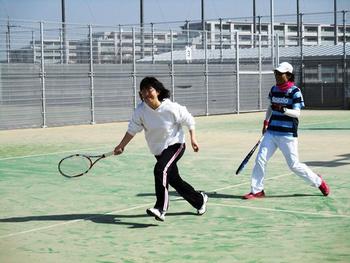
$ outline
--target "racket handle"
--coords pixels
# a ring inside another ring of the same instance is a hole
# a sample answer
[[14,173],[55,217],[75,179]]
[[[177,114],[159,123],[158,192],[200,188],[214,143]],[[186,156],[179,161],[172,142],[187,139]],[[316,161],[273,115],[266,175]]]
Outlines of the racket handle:
[[114,155],[114,151],[110,151],[110,152],[104,154],[104,157],[108,157],[112,155]]

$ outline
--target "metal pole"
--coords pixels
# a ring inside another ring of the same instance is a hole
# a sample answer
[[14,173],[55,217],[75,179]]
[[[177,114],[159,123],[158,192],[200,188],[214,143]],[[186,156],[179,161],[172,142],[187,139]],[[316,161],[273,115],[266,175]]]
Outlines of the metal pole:
[[297,37],[298,45],[300,45],[299,39],[300,35],[300,26],[299,15],[300,11],[299,6],[300,8],[299,1],[300,0],[296,0],[297,18]]
[[115,30],[114,33],[114,40],[113,38],[114,42],[114,64],[117,64],[118,62],[118,47],[117,34],[117,30]]
[[143,4],[143,0],[140,0],[140,23],[141,39],[141,58],[144,58],[144,19]]
[[337,0],[334,0],[334,45],[337,45],[338,43],[338,35],[337,20]]
[[258,47],[258,53],[259,63],[258,67],[259,75],[259,85],[258,96],[259,102],[258,100],[259,106],[259,110],[262,110],[262,63],[261,46],[261,34],[259,34],[258,37],[258,42],[259,40]]
[[170,30],[170,37],[171,51],[170,53],[171,57],[170,66],[170,74],[171,80],[172,100],[175,101],[175,91],[174,74],[174,67],[173,52],[174,48],[173,37],[173,30]]
[[190,37],[189,26],[189,22],[190,21],[186,20],[186,29],[187,33],[186,31],[187,35],[187,43],[186,41],[187,44],[185,45],[190,46]]
[[256,2],[257,1],[253,0],[253,38],[254,36],[253,41],[253,47],[256,47],[256,38],[255,40],[256,36]]
[[61,4],[62,20],[62,32],[63,50],[62,49],[63,57],[63,64],[68,63],[68,58],[67,60],[68,52],[68,43],[66,41],[66,26],[65,9],[65,0],[61,0]]
[[209,114],[209,88],[208,71],[208,62],[207,45],[207,31],[205,31],[204,39],[205,47],[205,70],[204,74],[205,78],[206,98],[206,112],[205,110],[207,117]]
[[7,63],[10,63],[10,57],[11,43],[11,39],[10,26],[10,22],[8,17],[7,29],[6,36],[7,53]]
[[35,40],[35,34],[33,30],[32,31],[32,43],[33,57],[33,64],[35,64],[36,60],[36,52],[35,47],[36,49]]
[[236,111],[238,115],[240,112],[240,75],[239,70],[240,72],[239,65],[240,61],[239,60],[239,33],[237,30],[235,37],[236,35],[236,86],[237,88],[236,93]]
[[304,44],[304,39],[303,22],[303,13],[300,13],[300,39],[299,37],[300,45],[300,55],[301,59],[300,76],[300,85],[301,85],[305,86],[303,82],[304,82],[304,54],[303,50]]
[[155,24],[151,23],[151,36],[152,34],[151,38],[152,44],[151,42],[152,47],[151,50],[152,60],[152,64],[156,63],[155,62],[155,56],[154,43],[155,45],[154,40],[154,25]]
[[123,56],[122,47],[123,49],[122,40],[122,34],[123,30],[120,24],[119,27],[119,52],[120,60],[120,64],[123,64]]
[[270,0],[270,21],[271,27],[270,34],[271,52],[271,56],[273,69],[275,67],[274,62],[274,30],[274,0]]
[[346,11],[342,11],[343,15],[343,73],[342,71],[343,76],[342,79],[343,77],[342,85],[343,83],[344,101],[344,109],[347,109],[348,105],[347,104],[347,90],[346,88],[348,83],[347,80],[347,67],[346,58],[347,60],[346,51]]
[[44,49],[44,26],[43,22],[40,22],[40,32],[41,52],[41,64],[40,71],[42,94],[41,101],[42,99],[42,127],[45,128],[47,127],[46,122],[46,91],[45,74],[46,76],[45,69]]
[[202,39],[203,49],[207,47],[204,47],[205,43],[204,42],[204,37],[206,29],[205,26],[205,20],[204,7],[205,9],[204,4],[204,0],[201,0],[201,15],[202,31],[202,35],[203,33]]
[[89,68],[90,86],[90,94],[91,112],[91,124],[95,124],[95,110],[94,91],[94,79],[93,60],[93,50],[92,31],[92,27],[93,26],[89,25],[89,55],[90,59]]
[[[220,24],[220,61],[222,64],[223,60],[223,39],[222,24],[222,18],[219,18]],[[207,33],[206,36],[207,38]]]
[[136,28],[132,27],[132,57],[133,61],[132,72],[133,90],[134,92],[133,96],[134,104],[134,110],[137,106],[137,95],[136,78],[136,51],[135,42],[136,44],[135,35],[135,29]]
[[279,63],[279,36],[277,33],[275,36],[275,46],[276,50],[275,57],[275,65],[278,65]]

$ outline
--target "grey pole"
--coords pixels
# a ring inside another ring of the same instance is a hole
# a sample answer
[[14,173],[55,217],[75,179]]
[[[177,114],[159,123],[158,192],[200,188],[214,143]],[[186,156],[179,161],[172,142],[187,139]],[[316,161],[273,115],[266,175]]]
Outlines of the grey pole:
[[132,72],[133,92],[134,92],[133,96],[134,104],[134,110],[137,106],[137,97],[136,72],[136,49],[135,42],[136,44],[135,35],[135,29],[133,26],[132,31],[132,57],[133,61]]
[[61,4],[62,20],[62,33],[63,51],[62,49],[63,57],[63,64],[68,63],[68,58],[67,60],[68,52],[68,43],[66,41],[66,25],[65,8],[65,0],[61,0]]
[[223,33],[222,26],[223,28],[222,22],[222,18],[219,18],[220,24],[220,61],[222,64],[223,60]]
[[204,42],[204,35],[206,30],[205,25],[205,20],[204,7],[205,9],[204,4],[204,0],[201,0],[201,15],[202,31],[202,35],[203,33],[202,39],[203,49],[207,47],[204,47],[205,43]]
[[256,47],[256,38],[255,40],[256,36],[256,2],[257,1],[253,0],[253,47]]
[[122,50],[123,48],[123,44],[122,40],[123,34],[122,35],[123,30],[120,24],[119,27],[119,52],[120,60],[120,64],[123,64],[123,54]]
[[91,124],[95,124],[95,109],[94,90],[94,78],[93,59],[93,50],[92,31],[92,27],[93,26],[89,25],[89,48],[90,52],[89,53],[90,59],[89,68],[90,86],[90,94],[91,112]]
[[299,12],[300,14],[299,5],[299,0],[296,0],[296,9],[297,15],[296,13],[297,17],[297,37],[298,45],[300,45],[299,39],[300,35],[300,27]]
[[41,101],[42,99],[42,127],[45,128],[47,127],[46,122],[46,89],[45,74],[46,76],[45,69],[44,49],[44,32],[43,28],[44,26],[43,22],[40,22],[40,32],[41,52],[41,56],[40,71],[42,94]]
[[261,35],[259,32],[258,39],[258,55],[259,63],[258,67],[259,75],[259,87],[258,96],[259,110],[262,110],[262,63],[261,46]]
[[171,86],[172,94],[172,100],[175,101],[175,91],[174,74],[174,67],[173,52],[174,48],[173,37],[173,30],[170,30],[170,39],[171,49],[170,56],[171,54],[170,69]]
[[347,92],[346,88],[348,83],[347,78],[347,67],[346,58],[347,60],[346,51],[346,11],[342,11],[343,15],[343,70],[342,75],[343,73],[343,78],[342,85],[343,83],[344,101],[344,109],[346,109],[348,108],[347,101]]
[[236,86],[237,90],[236,91],[236,109],[238,115],[240,112],[240,73],[239,62],[240,64],[239,57],[239,33],[237,30],[235,37],[236,35]]
[[337,20],[337,0],[334,0],[334,45],[337,45],[338,43],[338,35]]
[[271,25],[270,36],[271,52],[272,66],[275,67],[274,62],[274,30],[274,0],[270,0],[270,23]]
[[152,60],[152,64],[156,63],[155,62],[155,56],[154,43],[155,45],[154,40],[154,25],[155,24],[151,23],[151,36],[152,34],[151,38],[152,44],[151,42],[152,48],[151,47]]
[[205,70],[204,74],[205,78],[206,98],[206,114],[208,117],[209,113],[209,88],[208,71],[208,62],[207,45],[207,31],[203,31],[205,32],[204,38],[205,50],[204,48],[205,54]]
[[143,4],[143,0],[140,0],[140,23],[141,39],[141,58],[145,57],[144,56],[144,19]]

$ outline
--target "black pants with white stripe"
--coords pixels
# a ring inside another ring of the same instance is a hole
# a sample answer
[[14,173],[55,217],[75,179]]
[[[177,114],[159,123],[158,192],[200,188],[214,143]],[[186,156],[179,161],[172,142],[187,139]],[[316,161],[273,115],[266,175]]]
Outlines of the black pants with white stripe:
[[168,190],[169,184],[186,200],[195,208],[198,209],[203,205],[203,199],[202,195],[180,177],[177,165],[177,161],[181,158],[185,150],[185,144],[178,143],[170,146],[162,152],[160,156],[155,156],[157,160],[154,168],[155,188],[157,200],[154,207],[162,211],[167,211],[169,202],[169,194]]

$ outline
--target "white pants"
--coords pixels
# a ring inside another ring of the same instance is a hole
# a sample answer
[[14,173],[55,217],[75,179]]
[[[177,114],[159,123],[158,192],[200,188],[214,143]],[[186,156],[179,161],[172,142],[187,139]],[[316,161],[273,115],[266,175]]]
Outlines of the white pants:
[[298,149],[298,141],[296,137],[284,136],[276,136],[267,131],[265,134],[260,146],[259,151],[256,158],[254,167],[251,179],[251,192],[256,193],[262,191],[264,188],[263,182],[264,184],[265,171],[268,160],[270,159],[275,152],[278,147],[283,154],[290,169],[293,172],[315,187],[319,187],[321,185],[322,179],[316,174],[306,165],[303,163],[299,162]]

